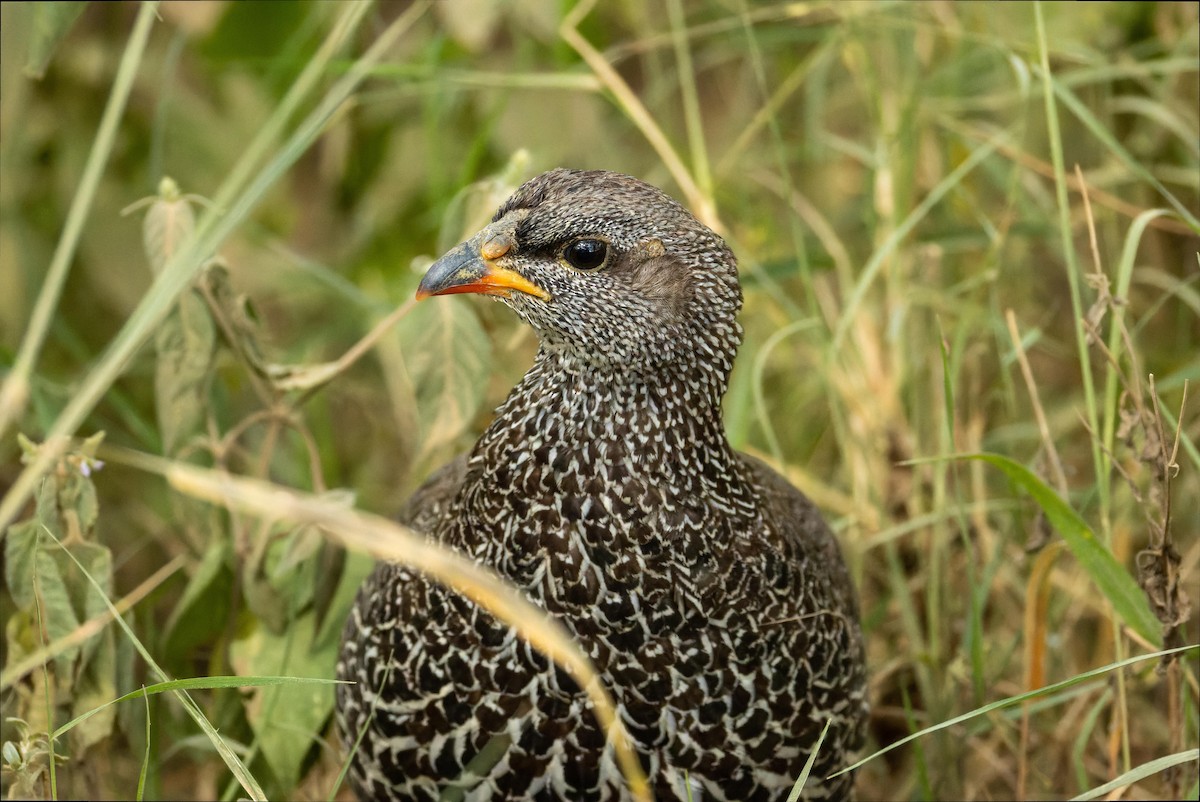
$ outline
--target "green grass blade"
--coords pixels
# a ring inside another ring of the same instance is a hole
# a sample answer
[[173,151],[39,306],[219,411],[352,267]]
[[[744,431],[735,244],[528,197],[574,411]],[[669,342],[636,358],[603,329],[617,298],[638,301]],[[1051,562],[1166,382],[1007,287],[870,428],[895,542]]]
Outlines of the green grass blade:
[[1003,136],[995,136],[985,144],[977,148],[956,168],[938,183],[901,223],[888,236],[865,265],[853,290],[845,304],[829,350],[830,355],[837,353],[859,313],[859,308],[862,304],[871,285],[882,270],[887,258],[913,230],[941,201],[947,193],[960,184],[969,173],[996,150],[1003,140]]
[[347,684],[343,681],[325,678],[278,676],[243,677],[239,676],[212,676],[170,680],[143,687],[105,703],[79,716],[55,730],[53,734],[54,738],[59,738],[76,726],[105,709],[124,701],[146,695],[191,690],[206,690],[226,688],[262,687],[282,685],[313,684]]
[[794,784],[786,802],[798,802],[810,775],[816,758],[819,753],[824,740],[832,723],[832,719],[828,719],[811,751],[799,776]]
[[1142,165],[1121,145],[1113,135],[1079,99],[1076,95],[1051,75],[1049,81],[1054,94],[1089,130],[1102,143],[1118,158],[1125,167],[1152,186],[1165,199],[1187,224],[1200,234],[1200,220],[1146,168]]
[[713,183],[704,135],[703,117],[696,85],[696,72],[692,64],[685,18],[681,0],[671,0],[667,3],[673,43],[678,67],[679,81],[692,166],[698,187],[709,197],[713,197]]
[[[213,744],[217,752],[252,799],[266,802],[266,795],[249,770],[207,719],[184,687],[172,690],[189,714]],[[105,591],[70,550],[66,549],[53,532],[43,528],[44,533],[55,541],[79,568],[100,595],[113,617],[150,668],[166,682],[170,682],[167,674],[155,660],[117,610]]]
[[[1114,360],[1119,361],[1123,351],[1124,341],[1121,335],[1127,308],[1120,300],[1128,298],[1136,256],[1145,230],[1154,219],[1171,213],[1166,210],[1153,209],[1142,213],[1135,218],[1126,236],[1120,259],[1116,267],[1116,281],[1111,293],[1117,305],[1112,309],[1107,347]],[[1120,374],[1115,370],[1108,370],[1105,387],[1105,418],[1102,440],[1108,452],[1113,454],[1116,425],[1120,415],[1117,407]]]
[[[1051,74],[1049,63],[1049,48],[1041,2],[1035,2],[1034,9],[1043,93],[1044,110],[1055,183],[1055,194],[1060,244],[1069,286],[1077,356],[1079,361],[1086,419],[1090,432],[1100,431],[1096,389],[1083,321],[1085,313],[1080,286],[1080,272],[1076,256],[1064,156],[1064,151],[1055,96],[1048,78]],[[1107,522],[1109,518],[1109,484],[1106,480],[1109,470],[1108,461],[1098,442],[1092,437],[1091,448],[1094,470],[1098,479],[1097,486],[1101,521],[1106,523],[1102,533],[1108,538]]]
[[1148,601],[1132,575],[1116,561],[1109,550],[1099,541],[1083,519],[1051,488],[1026,467],[1004,456],[993,454],[976,454],[965,457],[986,462],[1002,470],[1010,480],[1028,493],[1045,513],[1049,521],[1061,535],[1074,556],[1111,603],[1118,616],[1132,629],[1155,646],[1162,644],[1161,626],[1151,610]]
[[[978,567],[974,559],[967,559],[965,565],[970,591],[966,630],[969,638],[969,652],[975,704],[981,703],[985,695],[986,672],[985,668],[983,610],[987,599],[976,577]],[[939,319],[938,326],[942,370],[943,408],[945,447],[949,450],[955,449],[955,429],[956,411],[955,382],[956,370],[949,343]],[[963,541],[965,553],[970,554],[972,550],[969,536],[970,526],[965,513],[966,506],[963,501],[959,483],[955,481],[955,505],[944,505],[949,519],[952,509],[957,511],[958,532]],[[931,608],[936,611],[938,606],[931,604]]]
[[142,763],[139,771],[136,798],[137,802],[142,802],[144,795],[145,783],[148,772],[151,749],[151,717],[149,701],[149,694],[143,686],[141,693],[145,704],[146,724],[145,730],[146,746]]
[[1100,715],[1111,703],[1113,696],[1112,688],[1106,688],[1089,710],[1072,745],[1072,759],[1076,776],[1076,780],[1080,788],[1086,788],[1088,784],[1085,756],[1090,741],[1097,727]]
[[347,750],[336,778],[329,793],[328,802],[335,802],[338,791],[342,786],[349,771],[354,758],[374,718],[377,705],[381,696],[380,692],[383,687],[387,687],[394,665],[393,654],[389,651],[385,669],[379,684],[371,698],[371,705],[367,716],[359,729],[352,747]]
[[834,774],[836,776],[854,770],[887,753],[919,738],[987,714],[999,710],[1048,694],[1056,692],[1086,681],[1140,662],[1186,652],[1200,652],[1200,643],[1139,655],[1100,667],[1038,689],[996,701],[911,734],[894,742]]
[[774,460],[780,464],[784,463],[783,454],[767,406],[765,389],[766,385],[765,375],[768,360],[775,348],[791,335],[814,328],[818,322],[811,319],[803,319],[786,325],[772,334],[756,353],[752,365],[752,375],[751,390],[755,417],[767,443],[768,450]]
[[[141,62],[152,24],[157,16],[158,0],[152,0],[142,5],[119,66],[108,101],[59,239],[26,328],[14,366],[0,388],[0,439],[4,436],[10,425],[21,413],[28,397],[29,381],[33,366],[40,352],[64,286],[81,233],[115,142],[118,124],[132,90],[138,66]],[[6,527],[7,522],[0,524],[0,531]]]
[[135,352],[149,337],[183,290],[188,287],[205,260],[238,225],[242,224],[269,189],[315,140],[328,120],[347,99],[370,70],[427,7],[429,3],[420,3],[411,7],[394,21],[326,94],[316,109],[307,116],[276,155],[260,172],[250,186],[226,208],[209,210],[198,225],[196,232],[171,259],[110,344],[102,359],[82,383],[51,428],[44,445],[32,463],[26,466],[0,502],[0,531],[5,530],[33,490],[37,481],[63,453],[69,436],[73,434],[101,397],[128,366]]
[[1200,760],[1200,749],[1192,749],[1165,756],[1147,762],[1124,773],[1110,781],[1072,798],[1072,802],[1095,799],[1112,791],[1163,771],[1171,767]]

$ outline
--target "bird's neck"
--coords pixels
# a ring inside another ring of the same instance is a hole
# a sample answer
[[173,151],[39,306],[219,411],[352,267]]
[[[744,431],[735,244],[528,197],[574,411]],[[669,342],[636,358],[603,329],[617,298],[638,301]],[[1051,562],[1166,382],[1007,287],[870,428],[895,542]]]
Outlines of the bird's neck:
[[[645,372],[595,364],[543,347],[533,366],[501,407],[489,433],[504,441],[508,432],[520,432],[522,446],[536,451],[534,444],[562,448],[572,452],[591,452],[599,445],[606,453],[599,455],[599,463],[627,462],[629,470],[643,477],[660,471],[674,475],[687,472],[687,466],[704,465],[722,468],[732,459],[721,416],[721,400],[726,388],[725,377],[709,371],[660,369]],[[591,458],[581,468],[594,469]]]
[[[723,386],[714,387],[706,377],[663,373],[653,378],[594,366],[565,365],[555,353],[543,349],[532,368],[507,399],[471,454],[467,478],[459,498],[464,520],[474,522],[447,534],[448,540],[485,560],[512,550],[505,532],[522,530],[521,520],[530,521],[529,530],[585,527],[598,515],[613,532],[711,529],[710,515],[716,510],[731,520],[755,517],[758,503],[726,438],[719,409]],[[644,527],[650,520],[660,520],[650,530]]]

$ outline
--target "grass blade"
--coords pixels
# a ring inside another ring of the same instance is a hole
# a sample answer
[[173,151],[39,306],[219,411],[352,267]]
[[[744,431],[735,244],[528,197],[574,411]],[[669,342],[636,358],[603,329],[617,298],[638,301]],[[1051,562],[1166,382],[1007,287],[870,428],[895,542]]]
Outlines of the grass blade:
[[[53,425],[35,459],[23,470],[0,502],[0,530],[4,530],[32,492],[36,482],[62,454],[70,437],[116,379],[124,372],[137,349],[144,343],[184,289],[190,284],[203,262],[238,225],[242,224],[267,191],[316,139],[325,123],[346,100],[374,66],[427,7],[429,3],[420,3],[411,7],[385,30],[370,48],[326,94],[315,110],[306,117],[278,153],[260,172],[255,180],[225,209],[209,210],[198,225],[196,233],[172,258],[112,341],[100,362],[82,383]],[[218,192],[218,202],[226,194]],[[4,414],[0,406],[0,424]]]
[[1113,135],[1075,95],[1051,74],[1048,80],[1054,94],[1089,130],[1102,143],[1119,159],[1122,165],[1152,186],[1172,207],[1184,222],[1200,234],[1200,220],[1149,171],[1134,158],[1117,140]]
[[151,749],[151,718],[149,700],[149,695],[145,688],[141,688],[141,694],[145,703],[146,726],[145,730],[146,746],[142,763],[139,771],[136,798],[137,802],[142,802],[145,788],[145,783],[148,772]]
[[[614,749],[616,763],[627,781],[630,794],[635,799],[650,800],[649,785],[612,699],[590,660],[583,654],[562,623],[551,617],[501,576],[453,550],[445,548],[408,529],[383,518],[347,508],[264,481],[240,477],[122,450],[123,457],[137,466],[164,475],[173,488],[181,492],[251,514],[315,525],[343,546],[415,568],[480,605],[498,619],[513,627],[518,636],[569,672],[591,701],[592,712]],[[116,457],[117,450],[107,452]]]
[[79,716],[55,730],[53,736],[57,739],[92,716],[113,705],[138,697],[170,692],[232,688],[263,687],[294,684],[344,684],[344,681],[325,678],[278,676],[245,677],[237,676],[212,676],[170,680],[143,687],[112,700]]
[[832,719],[828,719],[811,751],[801,772],[791,790],[786,802],[798,802],[803,791],[827,733],[832,723]]
[[944,196],[961,183],[966,176],[996,150],[1002,142],[1002,136],[996,136],[975,150],[954,170],[937,184],[875,251],[861,272],[852,292],[846,300],[829,349],[831,356],[838,352],[856,319],[870,286],[883,269],[887,258],[926,216],[940,203]]
[[[28,398],[29,378],[50,326],[51,319],[63,289],[80,236],[116,138],[118,124],[127,103],[158,7],[158,0],[149,0],[142,4],[128,44],[122,57],[114,83],[63,229],[26,328],[14,366],[0,388],[0,439],[4,436],[12,422],[20,415]],[[5,520],[0,526],[1,531],[8,524]]]
[[1132,629],[1153,645],[1162,645],[1161,627],[1150,608],[1148,601],[1132,575],[1116,561],[1111,552],[1099,541],[1083,519],[1053,490],[1026,467],[1004,456],[993,454],[975,454],[966,457],[989,463],[1003,471],[1010,480],[1028,493],[1045,513],[1049,521],[1061,535],[1074,556],[1111,603],[1118,616]]
[[881,756],[897,748],[922,737],[998,710],[1004,709],[1038,697],[1052,693],[1140,662],[1186,652],[1200,652],[1200,643],[1153,652],[1128,658],[1083,673],[1044,687],[993,702],[906,736],[894,742],[834,774],[836,776],[856,769]]
[[1072,798],[1072,802],[1079,800],[1089,800],[1097,798],[1115,790],[1175,766],[1200,760],[1200,749],[1192,749],[1165,756],[1149,761],[1126,772],[1110,781]]
[[[252,799],[266,802],[266,795],[251,773],[209,721],[184,688],[175,688],[171,692],[175,694],[189,714],[213,744],[218,753]],[[103,589],[71,551],[65,548],[61,540],[44,527],[43,532],[57,543],[78,567],[102,598],[118,624],[150,668],[166,682],[170,682],[166,673],[158,664],[117,610]],[[93,715],[97,710],[84,715]],[[53,736],[50,741],[52,747]]]

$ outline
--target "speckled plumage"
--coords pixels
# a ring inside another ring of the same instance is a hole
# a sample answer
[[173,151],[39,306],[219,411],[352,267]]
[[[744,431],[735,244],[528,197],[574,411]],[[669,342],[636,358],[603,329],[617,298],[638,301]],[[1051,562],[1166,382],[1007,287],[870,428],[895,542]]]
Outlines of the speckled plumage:
[[[658,800],[772,800],[785,798],[827,719],[833,721],[806,788],[809,798],[842,798],[850,792],[851,775],[821,784],[861,744],[866,716],[864,660],[853,589],[835,541],[811,502],[763,463],[735,452],[726,441],[719,408],[742,332],[735,319],[742,302],[735,259],[723,241],[667,195],[635,179],[614,173],[555,170],[523,184],[482,233],[456,250],[464,258],[501,253],[490,262],[544,290],[547,297],[507,290],[501,299],[537,330],[541,345],[534,363],[471,452],[435,474],[410,502],[405,522],[503,574],[564,623],[598,668],[634,740]],[[338,676],[358,684],[338,687],[338,715],[344,738],[351,744],[374,703],[375,712],[353,761],[352,782],[362,799],[434,799],[454,785],[470,800],[526,799],[625,800],[623,781],[584,695],[570,678],[471,602],[399,565],[381,564],[363,587],[345,630]],[[566,264],[563,247],[582,236],[607,242],[608,259],[600,270],[580,270]]]

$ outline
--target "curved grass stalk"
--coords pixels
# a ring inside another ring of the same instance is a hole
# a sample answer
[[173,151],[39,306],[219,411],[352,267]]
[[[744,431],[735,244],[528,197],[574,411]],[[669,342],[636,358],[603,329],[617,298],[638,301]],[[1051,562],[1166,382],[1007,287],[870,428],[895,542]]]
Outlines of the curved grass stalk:
[[232,476],[121,449],[108,451],[144,469],[164,475],[174,490],[246,513],[317,526],[342,546],[417,569],[474,602],[514,629],[520,637],[568,672],[589,697],[598,723],[607,736],[634,798],[648,802],[651,798],[648,783],[614,703],[590,660],[583,654],[563,625],[527,600],[511,583],[453,550],[431,542],[411,530],[379,516],[353,510],[264,481]]

